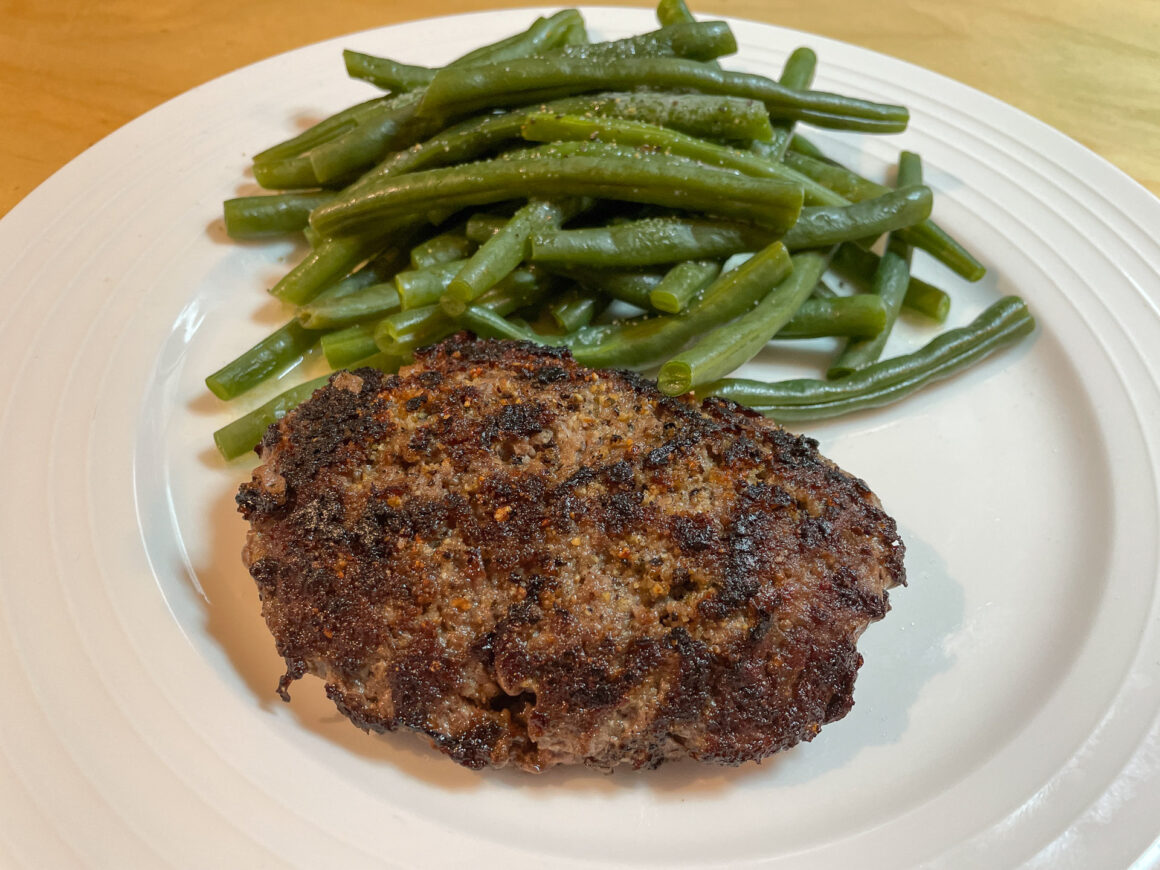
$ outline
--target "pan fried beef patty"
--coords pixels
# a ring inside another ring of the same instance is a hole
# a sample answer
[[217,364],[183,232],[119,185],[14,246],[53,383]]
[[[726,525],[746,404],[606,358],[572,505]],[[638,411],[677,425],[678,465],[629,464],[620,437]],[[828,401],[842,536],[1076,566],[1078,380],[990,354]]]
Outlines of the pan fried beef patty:
[[680,756],[730,765],[761,758],[811,737],[852,708],[859,634],[888,610],[887,589],[904,581],[903,548],[894,524],[865,485],[816,453],[816,444],[729,402],[666,398],[636,374],[580,368],[565,351],[460,336],[420,353],[414,366],[393,377],[367,369],[341,374],[268,431],[259,449],[263,463],[236,498],[251,526],[244,558],[261,592],[263,615],[288,666],[278,692],[309,672],[321,677],[338,708],[362,729],[422,731],[441,750],[469,768],[514,765],[532,772],[565,763],[651,767]]

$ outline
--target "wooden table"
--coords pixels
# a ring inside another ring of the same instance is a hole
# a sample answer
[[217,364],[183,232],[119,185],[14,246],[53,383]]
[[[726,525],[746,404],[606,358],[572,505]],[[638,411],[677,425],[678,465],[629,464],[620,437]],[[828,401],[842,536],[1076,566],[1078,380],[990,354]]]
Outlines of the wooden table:
[[[207,80],[273,54],[348,32],[429,16],[494,8],[488,0],[432,0],[423,4],[384,0],[107,0],[55,0],[51,3],[14,0],[0,5],[0,214],[6,213],[32,189],[88,146],[150,108]],[[699,0],[694,12],[748,18],[819,33],[899,57],[965,82],[1025,110],[1079,140],[1160,195],[1160,0],[878,0]]]

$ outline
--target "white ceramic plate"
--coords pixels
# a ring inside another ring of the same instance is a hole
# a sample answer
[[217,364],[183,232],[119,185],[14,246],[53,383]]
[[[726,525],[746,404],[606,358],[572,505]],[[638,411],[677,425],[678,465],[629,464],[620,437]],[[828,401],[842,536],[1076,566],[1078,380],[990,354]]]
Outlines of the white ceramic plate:
[[[882,176],[902,145],[923,153],[940,220],[989,263],[989,278],[969,287],[920,257],[918,270],[955,291],[953,322],[964,322],[1001,292],[1024,294],[1040,320],[1034,341],[891,409],[813,428],[827,453],[870,482],[902,525],[911,585],[893,595],[894,611],[866,634],[855,710],[812,742],[762,764],[731,771],[678,764],[650,773],[561,770],[536,778],[510,772],[469,773],[408,736],[367,737],[340,718],[311,679],[297,685],[291,706],[272,694],[282,666],[258,614],[257,594],[238,557],[244,531],[231,497],[246,468],[218,461],[209,434],[232,414],[204,393],[200,379],[284,316],[262,293],[297,253],[291,245],[237,245],[222,237],[219,202],[246,189],[247,155],[368,92],[343,78],[339,50],[347,46],[431,64],[527,25],[532,9],[418,22],[302,48],[208,83],[133,122],[65,167],[0,222],[0,368],[5,378],[0,443],[0,866],[395,866],[577,867],[594,865],[828,867],[1119,867],[1160,862],[1160,633],[1157,604],[1157,451],[1160,446],[1160,201],[1061,134],[982,94],[910,65],[827,39],[735,21],[741,51],[732,66],[775,75],[789,49],[806,42],[819,51],[818,86],[910,106],[911,131],[888,139],[820,136],[839,157]],[[599,36],[615,37],[654,26],[647,10],[591,9],[586,14]],[[924,340],[922,329],[907,327],[894,348]]]

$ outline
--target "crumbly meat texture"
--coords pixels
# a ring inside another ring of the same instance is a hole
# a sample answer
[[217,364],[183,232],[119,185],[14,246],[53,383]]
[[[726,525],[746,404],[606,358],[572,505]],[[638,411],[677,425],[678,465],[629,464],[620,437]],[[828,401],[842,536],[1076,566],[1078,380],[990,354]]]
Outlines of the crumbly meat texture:
[[263,615],[288,666],[278,692],[309,672],[325,680],[327,694],[356,725],[373,731],[414,730],[468,768],[512,765],[534,772],[560,764],[651,767],[678,756],[731,765],[761,758],[805,740],[849,711],[860,657],[854,642],[888,607],[887,589],[904,581],[903,548],[894,524],[867,486],[818,454],[814,440],[796,436],[733,403],[664,397],[651,383],[631,373],[583,369],[564,351],[517,343],[474,340],[465,333],[418,354],[416,364],[395,377],[367,369],[341,374],[268,431],[259,449],[262,463],[236,498],[251,527],[244,557],[260,591]]

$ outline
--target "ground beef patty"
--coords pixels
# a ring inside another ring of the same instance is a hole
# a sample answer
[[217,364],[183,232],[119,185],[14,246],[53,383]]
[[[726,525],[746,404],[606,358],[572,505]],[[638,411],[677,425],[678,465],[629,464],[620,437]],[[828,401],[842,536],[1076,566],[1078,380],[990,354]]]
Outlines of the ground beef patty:
[[534,772],[562,763],[651,767],[677,756],[731,765],[760,758],[808,739],[851,709],[861,631],[888,610],[886,589],[904,580],[903,551],[896,528],[865,484],[817,454],[815,441],[795,436],[731,402],[663,397],[650,382],[628,372],[585,370],[561,350],[458,336],[419,354],[415,365],[395,377],[367,369],[336,375],[306,403],[269,429],[259,449],[263,463],[236,498],[251,527],[244,558],[261,594],[263,615],[288,666],[279,693],[307,672],[323,678],[328,696],[358,727],[379,731],[407,728],[427,735],[435,746],[469,768],[512,765]]

